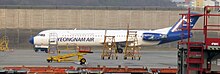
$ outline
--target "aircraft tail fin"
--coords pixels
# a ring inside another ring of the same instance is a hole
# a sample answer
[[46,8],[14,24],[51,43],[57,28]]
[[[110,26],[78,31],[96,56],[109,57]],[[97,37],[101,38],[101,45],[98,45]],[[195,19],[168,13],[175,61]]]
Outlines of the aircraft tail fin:
[[[177,21],[176,24],[172,27],[168,33],[168,34],[174,32],[183,31],[185,31],[181,29],[187,29],[187,15],[184,16]],[[198,20],[200,16],[190,16],[190,28],[193,28]],[[190,14],[199,14],[197,13],[193,12]]]
[[[175,25],[170,28],[167,34],[167,38],[166,39],[161,41],[160,44],[170,42],[179,40],[183,39],[187,39],[188,37],[187,23],[188,19],[187,21],[187,16],[188,15],[184,16],[177,21]],[[200,16],[190,16],[190,28],[192,29],[194,27]],[[199,14],[194,12],[193,12],[190,14]],[[192,33],[190,33],[190,37],[192,37]]]

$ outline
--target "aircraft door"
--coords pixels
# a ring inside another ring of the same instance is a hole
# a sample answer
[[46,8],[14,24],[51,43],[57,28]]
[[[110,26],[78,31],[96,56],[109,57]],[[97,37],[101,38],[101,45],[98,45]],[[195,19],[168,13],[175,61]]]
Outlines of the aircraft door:
[[59,40],[57,40],[58,36],[57,33],[50,33],[49,36],[49,47],[48,52],[51,53],[55,53],[57,51],[58,45],[57,47],[58,43],[57,41]]
[[49,36],[49,45],[57,45],[58,44],[57,40],[58,36],[57,33],[50,33]]

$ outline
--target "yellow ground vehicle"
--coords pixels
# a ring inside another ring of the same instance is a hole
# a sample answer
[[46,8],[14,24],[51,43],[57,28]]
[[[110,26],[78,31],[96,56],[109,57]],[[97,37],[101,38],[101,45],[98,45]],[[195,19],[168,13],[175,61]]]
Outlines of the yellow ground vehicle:
[[[47,58],[47,62],[58,61],[56,62],[69,61],[71,62],[72,61],[79,61],[81,65],[86,63],[86,59],[82,57],[84,56],[82,55],[85,55],[85,53],[81,53],[77,52],[79,53],[73,53],[61,55],[53,56],[51,56]],[[77,57],[77,59],[71,58],[72,57]]]

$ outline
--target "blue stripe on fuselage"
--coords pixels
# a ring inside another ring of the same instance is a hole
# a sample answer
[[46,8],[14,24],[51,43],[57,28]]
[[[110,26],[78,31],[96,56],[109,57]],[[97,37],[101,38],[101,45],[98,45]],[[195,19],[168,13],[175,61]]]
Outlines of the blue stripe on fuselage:
[[[168,34],[166,39],[161,40],[159,44],[167,43],[170,42],[179,40],[183,39],[187,39],[188,38],[188,34],[186,30],[186,32],[178,31],[180,32],[176,32],[169,34]],[[192,33],[190,33],[190,37],[192,37]],[[181,37],[181,35],[182,35],[182,36]]]

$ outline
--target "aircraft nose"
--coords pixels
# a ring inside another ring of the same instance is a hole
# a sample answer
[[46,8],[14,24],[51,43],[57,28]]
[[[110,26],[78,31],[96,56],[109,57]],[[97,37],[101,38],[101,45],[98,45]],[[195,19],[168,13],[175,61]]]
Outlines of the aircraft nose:
[[34,37],[32,37],[29,39],[29,43],[34,44]]

